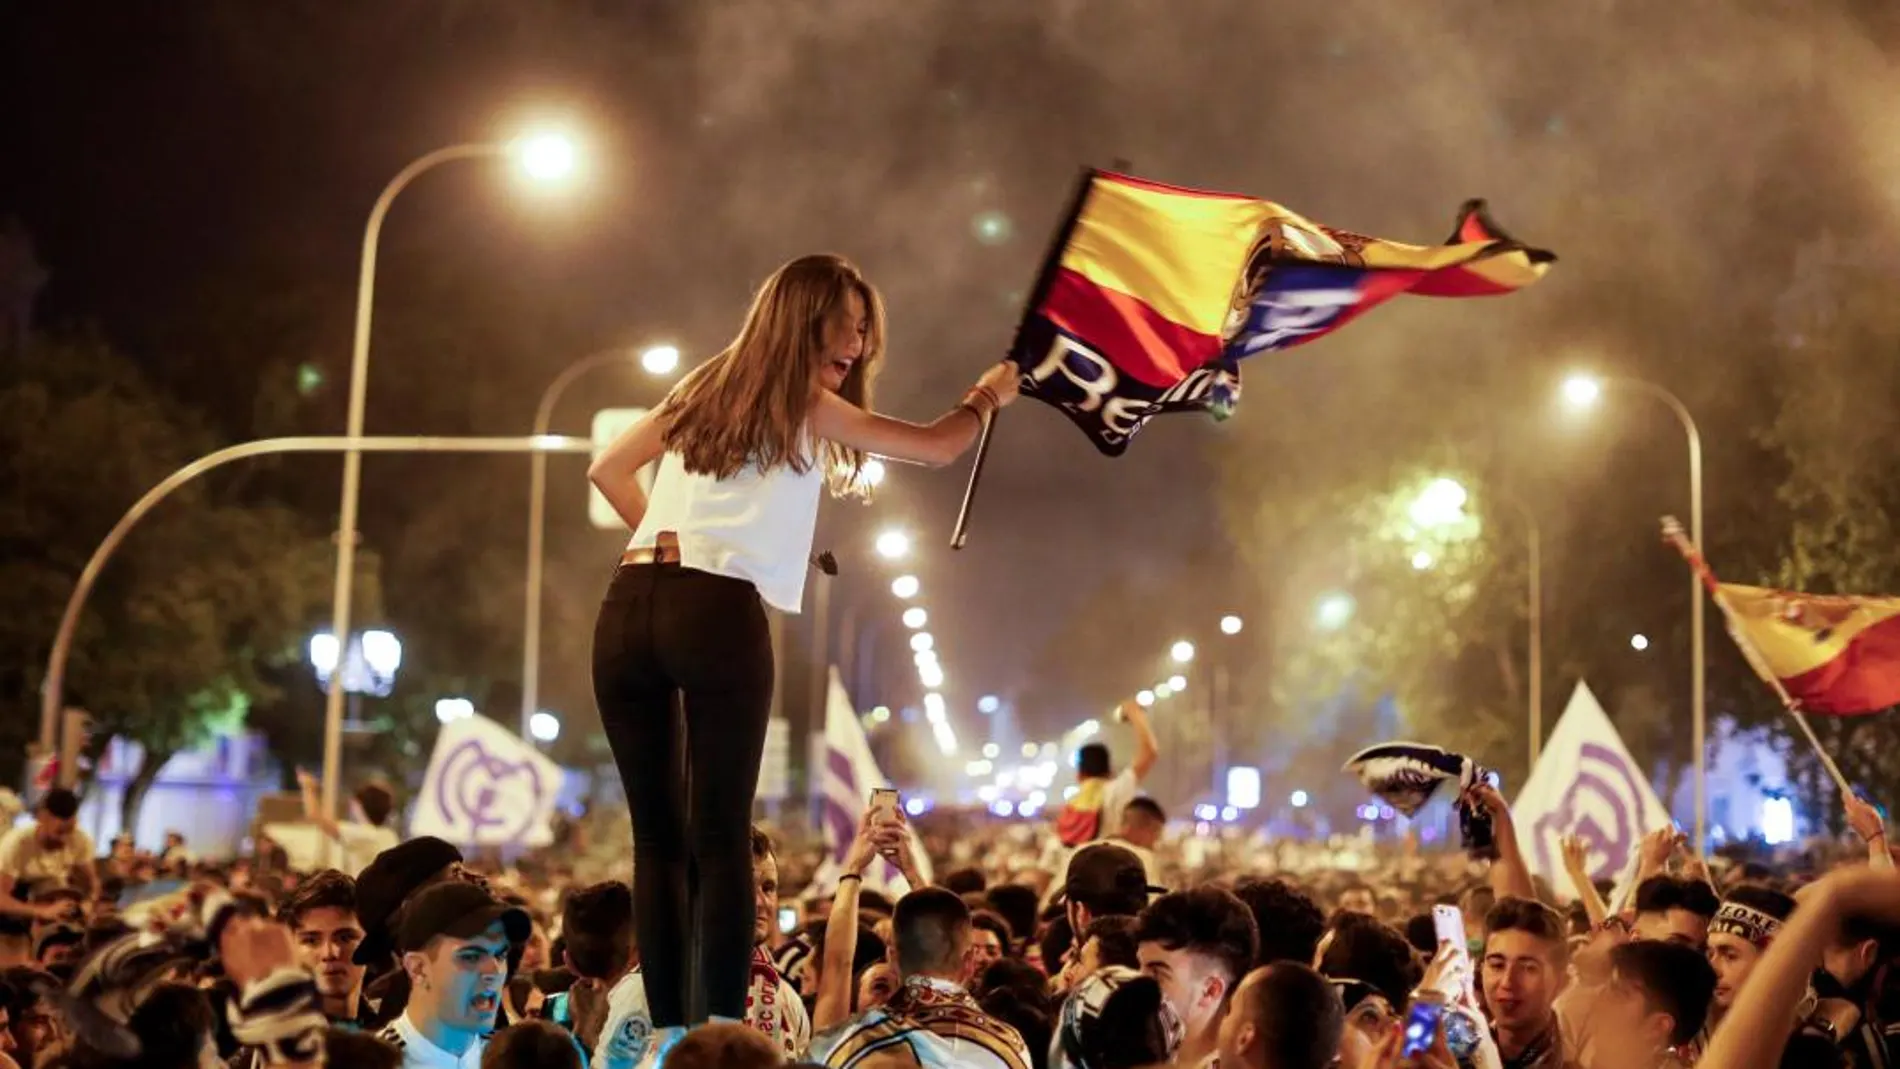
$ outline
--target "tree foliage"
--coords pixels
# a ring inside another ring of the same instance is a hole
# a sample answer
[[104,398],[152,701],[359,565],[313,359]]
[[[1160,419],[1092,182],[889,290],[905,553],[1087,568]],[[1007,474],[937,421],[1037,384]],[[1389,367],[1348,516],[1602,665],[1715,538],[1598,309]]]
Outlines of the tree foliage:
[[[148,755],[127,796],[128,816],[169,756],[241,724],[253,702],[274,700],[277,691],[264,674],[269,666],[294,662],[328,588],[331,547],[284,507],[231,500],[214,475],[176,491],[135,528],[104,572],[81,616],[67,669],[65,701],[90,713],[96,742],[116,736],[137,742]],[[9,742],[24,743],[33,736],[46,657],[71,587],[91,552],[127,507],[183,463],[210,450],[213,442],[190,414],[150,387],[134,369],[96,338],[34,337],[0,384],[0,436],[4,436],[9,490],[1,515],[0,634],[5,638]]]

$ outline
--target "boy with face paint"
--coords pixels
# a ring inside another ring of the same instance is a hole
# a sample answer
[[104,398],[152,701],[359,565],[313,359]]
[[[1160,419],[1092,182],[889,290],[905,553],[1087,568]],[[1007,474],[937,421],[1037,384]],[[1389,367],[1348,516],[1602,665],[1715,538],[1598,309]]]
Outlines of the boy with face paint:
[[402,1050],[404,1069],[478,1069],[487,1035],[494,1029],[511,948],[528,940],[533,923],[526,911],[504,904],[478,885],[453,881],[429,886],[406,902],[394,928],[401,966],[411,985],[405,1011],[381,1032],[381,1038]]

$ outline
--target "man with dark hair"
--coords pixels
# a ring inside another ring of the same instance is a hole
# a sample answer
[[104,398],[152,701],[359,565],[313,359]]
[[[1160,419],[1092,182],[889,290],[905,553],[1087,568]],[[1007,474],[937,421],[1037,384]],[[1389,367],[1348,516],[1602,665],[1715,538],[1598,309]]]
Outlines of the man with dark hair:
[[396,944],[403,969],[410,979],[410,994],[402,1014],[381,1031],[380,1037],[402,1049],[405,1069],[446,1069],[479,1065],[486,1037],[493,1031],[500,1008],[511,948],[524,944],[532,933],[533,921],[525,910],[507,905],[479,886],[461,881],[448,881],[425,888],[404,904],[396,926]]
[[[1096,843],[1082,847],[1073,854],[1055,896],[1063,905],[1072,933],[1085,932],[1093,921],[1102,917],[1138,914],[1148,903],[1150,895],[1161,890],[1150,883],[1147,872],[1139,857],[1126,847],[1110,843]],[[1044,966],[1053,973],[1060,963],[1045,961]]]
[[1143,972],[1155,978],[1183,1018],[1188,1032],[1178,1055],[1182,1064],[1197,1065],[1215,1052],[1220,1017],[1240,980],[1250,971],[1257,956],[1259,940],[1256,921],[1246,905],[1231,893],[1209,885],[1161,896],[1144,909],[1137,919],[1136,939]]
[[860,1069],[880,1051],[907,1054],[912,1065],[967,1067],[971,1069],[1029,1069],[1032,1060],[1019,1032],[985,1013],[961,983],[971,924],[969,909],[957,894],[941,888],[928,887],[910,892],[898,902],[892,920],[901,988],[884,1004],[857,1015],[814,1038],[810,1057],[834,1069]]
[[973,979],[979,977],[988,966],[1007,957],[1010,944],[1008,924],[999,916],[986,910],[972,909],[970,944],[968,956],[968,978]]
[[1505,896],[1497,902],[1485,919],[1485,944],[1480,970],[1485,1003],[1491,1013],[1493,1031],[1505,1069],[1561,1069],[1566,1063],[1564,1043],[1554,1006],[1567,978],[1567,942],[1563,920],[1553,909],[1537,901]]
[[[1324,1069],[1333,1064],[1340,1051],[1344,1013],[1340,1000],[1329,983],[1309,966],[1284,960],[1250,972],[1233,995],[1233,1005],[1219,1027],[1217,1047],[1221,1069]],[[1181,1065],[1198,1064],[1183,1058]]]
[[1346,912],[1337,916],[1332,927],[1323,936],[1316,954],[1318,971],[1335,982],[1356,981],[1382,997],[1392,1009],[1401,1009],[1407,1004],[1411,992],[1421,979],[1423,970],[1406,939],[1393,928],[1368,915]]
[[1636,890],[1634,904],[1636,914],[1632,936],[1639,940],[1667,941],[1701,951],[1706,945],[1709,926],[1719,907],[1719,902],[1712,888],[1703,880],[1662,875],[1644,880]]
[[363,1027],[369,1020],[361,999],[366,968],[353,962],[355,951],[364,938],[364,929],[358,918],[355,881],[338,870],[323,870],[305,879],[278,904],[276,917],[292,931],[298,948],[299,963],[313,974],[324,1013],[333,1023]]
[[1880,1066],[1893,1064],[1892,1044],[1876,1020],[1875,1006],[1877,973],[1900,952],[1900,930],[1872,920],[1851,916],[1843,920],[1836,936],[1822,953],[1821,966],[1811,977],[1812,992],[1824,1003],[1838,1001],[1849,1003],[1858,1011],[1859,1023],[1852,1032],[1838,1036],[1839,1045],[1856,1066]]
[[[796,988],[783,977],[765,948],[776,931],[779,877],[775,848],[769,836],[756,825],[749,830],[755,886],[754,952],[745,1024],[766,1036],[788,1059],[802,1056],[811,1042],[810,1018]],[[637,966],[614,983],[608,998],[607,1017],[593,1051],[593,1069],[628,1069],[642,1061],[655,1036],[642,973]],[[618,924],[619,897],[615,893],[612,902]],[[631,924],[632,900],[626,899],[627,921]],[[626,937],[629,948],[634,938],[630,929]]]
[[1234,892],[1254,915],[1260,938],[1260,950],[1254,965],[1265,966],[1280,961],[1291,961],[1311,965],[1325,928],[1325,917],[1317,904],[1302,890],[1282,878],[1247,877],[1239,881]]
[[1724,899],[1708,929],[1707,957],[1717,977],[1709,1020],[1711,1031],[1731,1005],[1752,971],[1795,908],[1795,900],[1790,896],[1766,887],[1744,885],[1733,888]]
[[1686,1048],[1703,1028],[1715,986],[1715,973],[1702,954],[1676,941],[1638,940],[1614,946],[1610,952],[1611,980],[1597,996],[1590,1031],[1592,1069],[1635,1069],[1688,1064],[1692,1059],[1681,1057],[1677,1048]]
[[89,834],[77,827],[78,797],[65,787],[48,790],[36,807],[34,823],[12,829],[0,836],[0,914],[46,923],[64,918],[70,911],[64,903],[30,904],[22,892],[45,881],[78,886],[89,899],[96,893],[95,848]]
[[951,871],[942,877],[939,885],[961,895],[981,894],[987,890],[987,882],[982,870],[972,867],[965,867]]
[[1376,896],[1370,885],[1355,877],[1349,881],[1337,896],[1335,907],[1337,911],[1364,915],[1377,918]]
[[1073,848],[1098,839],[1120,825],[1123,809],[1135,795],[1141,782],[1152,768],[1159,756],[1158,743],[1147,718],[1146,709],[1136,700],[1122,702],[1116,714],[1135,730],[1138,748],[1134,760],[1120,775],[1111,777],[1110,755],[1107,746],[1095,741],[1078,748],[1076,759],[1078,790],[1057,815],[1056,829],[1061,845]]
[[1012,947],[1020,949],[1036,935],[1039,902],[1036,890],[1021,884],[1007,883],[989,887],[985,892],[988,908],[1004,918],[1009,925],[1012,938]]

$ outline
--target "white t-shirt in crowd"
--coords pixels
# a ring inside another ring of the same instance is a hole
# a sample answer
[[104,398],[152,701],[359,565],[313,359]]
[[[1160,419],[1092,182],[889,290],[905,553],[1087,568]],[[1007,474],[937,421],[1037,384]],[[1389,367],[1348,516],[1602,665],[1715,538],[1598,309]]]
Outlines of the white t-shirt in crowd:
[[[802,1059],[810,1045],[812,1025],[805,1007],[796,990],[778,971],[763,950],[755,949],[747,998],[746,1023],[772,1040],[790,1062]],[[639,1063],[655,1036],[641,971],[637,967],[610,988],[608,1015],[595,1046],[591,1069],[626,1069]]]
[[399,845],[401,839],[393,828],[350,821],[339,821],[337,841],[327,847],[325,853],[333,858],[341,851],[336,867],[353,878],[360,875],[381,852]]
[[644,515],[629,543],[629,549],[653,548],[661,532],[677,534],[681,565],[701,571],[750,581],[767,604],[792,615],[800,612],[824,476],[822,443],[809,445],[810,467],[802,474],[784,463],[764,472],[751,464],[726,480],[687,472],[682,454],[670,451],[663,456]]
[[29,884],[44,880],[70,881],[75,868],[91,865],[95,859],[95,847],[90,835],[75,827],[60,848],[49,850],[42,845],[37,835],[37,825],[29,824],[12,829],[0,837],[0,875],[12,876],[17,884]]
[[404,1012],[377,1034],[379,1038],[401,1051],[403,1069],[479,1069],[486,1038],[478,1038],[459,1056],[435,1045],[418,1030]]

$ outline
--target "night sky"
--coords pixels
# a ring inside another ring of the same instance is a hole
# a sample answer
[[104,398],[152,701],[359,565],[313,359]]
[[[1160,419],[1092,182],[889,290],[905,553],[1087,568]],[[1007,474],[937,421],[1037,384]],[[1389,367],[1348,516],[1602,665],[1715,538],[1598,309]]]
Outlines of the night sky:
[[[553,119],[585,140],[585,181],[568,193],[527,192],[496,166],[459,164],[427,175],[400,198],[385,233],[370,433],[524,433],[540,386],[574,358],[608,345],[677,341],[690,361],[717,349],[738,325],[749,290],[782,260],[812,250],[847,253],[885,290],[893,328],[881,407],[910,419],[934,417],[1005,348],[1052,226],[1081,166],[1124,160],[1152,178],[1265,195],[1339,226],[1411,241],[1438,241],[1464,198],[1483,194],[1513,232],[1566,258],[1540,290],[1479,310],[1405,307],[1249,374],[1249,391],[1233,424],[1169,416],[1111,462],[1055,413],[1025,402],[1001,422],[968,550],[945,548],[965,469],[898,473],[872,509],[832,505],[818,535],[844,563],[843,595],[867,615],[895,616],[869,538],[885,522],[911,529],[959,724],[974,732],[975,695],[1032,687],[1049,637],[1099,584],[1126,575],[1257,597],[1252,581],[1218,582],[1237,552],[1218,505],[1217,456],[1298,470],[1411,410],[1401,378],[1461,376],[1460,348],[1502,353],[1514,381],[1557,371],[1583,344],[1718,409],[1726,388],[1699,372],[1685,321],[1717,321],[1766,292],[1788,269],[1787,229],[1893,230],[1900,171],[1894,19],[1871,4],[1586,2],[1561,5],[1187,2],[588,2],[235,0],[140,3],[15,2],[0,9],[0,213],[24,227],[50,276],[36,310],[41,325],[94,325],[234,438],[250,432],[257,377],[285,362],[319,366],[335,389],[297,418],[313,432],[339,431],[357,250],[364,216],[382,183],[421,152]],[[482,500],[437,522],[431,555],[462,562],[502,605],[518,598],[524,463],[428,460],[369,462],[365,531],[416,522],[431,486]],[[586,530],[579,462],[554,463],[547,686],[560,702],[584,705],[586,634],[615,538]],[[1661,460],[1632,475],[1630,517],[1681,506],[1670,427],[1644,420],[1622,434]],[[558,428],[582,433],[593,405],[639,403],[654,386],[607,373],[562,405]],[[1225,610],[1209,596],[1130,624],[1132,648],[1183,619]],[[310,502],[335,499],[335,461],[308,460]],[[1512,434],[1524,418],[1502,415],[1481,437]],[[1602,479],[1619,451],[1584,466]],[[1679,574],[1650,561],[1637,576]]]

